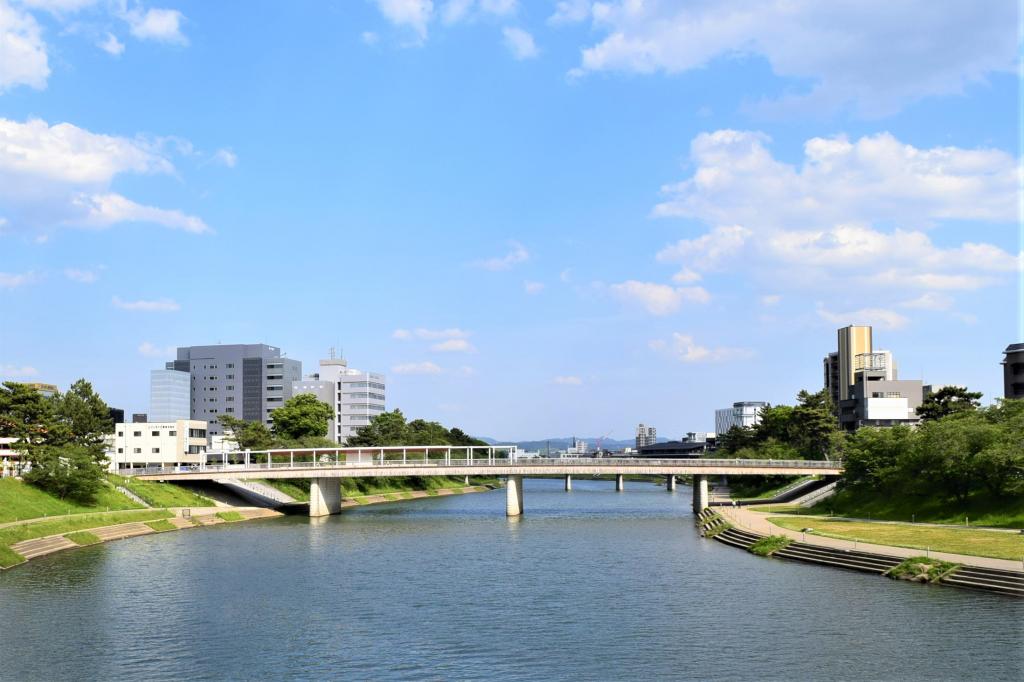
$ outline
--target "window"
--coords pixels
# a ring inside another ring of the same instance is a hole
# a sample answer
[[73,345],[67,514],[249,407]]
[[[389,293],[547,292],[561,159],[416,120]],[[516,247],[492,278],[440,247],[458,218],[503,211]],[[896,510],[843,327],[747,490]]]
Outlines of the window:
[[282,391],[283,387],[279,385],[275,385],[277,386],[268,386],[266,390],[269,392],[278,391]]
[[235,375],[233,374],[227,374],[226,376],[225,374],[225,379],[229,380],[233,380],[235,377]]
[[234,368],[234,364],[232,363],[227,363],[225,368],[232,369]]
[[157,437],[161,434],[159,433],[161,432],[153,430],[155,431],[151,431],[151,436],[156,437]]
[[232,413],[234,412],[234,408],[230,407],[229,407],[224,410],[228,413]]
[[266,365],[266,369],[283,369],[283,363],[269,363]]
[[123,454],[123,448],[118,448],[117,450],[118,454]]
[[267,380],[281,380],[283,379],[283,375],[279,374],[275,374],[273,375],[267,375]]
[[[189,429],[189,437],[194,438],[205,438],[207,434],[205,429],[197,429]],[[214,421],[210,423],[215,423]]]
[[141,454],[141,448],[134,448],[133,450],[133,454]]
[[140,431],[136,431],[132,433],[134,437],[140,437],[142,436],[142,432]]
[[226,390],[231,391],[232,391],[235,389],[234,385],[228,385],[227,387],[226,385]]
[[267,398],[267,402],[269,403],[274,402],[283,402],[283,397],[277,396],[279,397],[271,397]]
[[123,437],[124,433],[123,431],[118,431],[117,434],[118,437]]
[[234,397],[232,396],[228,396],[225,398],[225,402],[232,402],[234,401]]
[[176,437],[177,433],[176,430],[173,430],[168,432],[168,435],[172,437]]
[[159,454],[161,448],[155,447],[151,449],[151,453],[154,454]]

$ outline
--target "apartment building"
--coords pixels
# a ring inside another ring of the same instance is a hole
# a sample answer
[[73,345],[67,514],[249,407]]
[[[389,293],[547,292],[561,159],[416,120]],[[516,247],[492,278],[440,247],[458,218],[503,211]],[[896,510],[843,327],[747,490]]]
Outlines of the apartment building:
[[657,432],[655,427],[651,426],[647,426],[643,423],[639,423],[636,429],[635,444],[637,450],[646,446],[655,444],[657,441]]
[[328,437],[336,443],[344,444],[348,438],[355,435],[360,427],[368,425],[373,418],[386,410],[386,379],[384,374],[363,371],[349,367],[344,358],[330,358],[319,361],[319,372],[292,383],[292,395],[311,393],[334,409],[334,417],[329,424]]

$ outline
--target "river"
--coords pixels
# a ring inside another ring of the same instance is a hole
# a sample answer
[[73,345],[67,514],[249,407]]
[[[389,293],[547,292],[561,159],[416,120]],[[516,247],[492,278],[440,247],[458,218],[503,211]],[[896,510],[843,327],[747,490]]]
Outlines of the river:
[[571,680],[756,679],[1019,680],[1024,669],[1024,603],[1000,596],[898,582],[850,572],[756,557],[698,536],[685,486],[672,493],[648,483],[628,482],[625,493],[614,493],[612,481],[575,480],[570,494],[556,480],[526,480],[524,518],[509,520],[504,517],[504,491],[358,508],[324,520],[290,517],[148,536],[52,555],[0,574],[0,680],[440,679]]

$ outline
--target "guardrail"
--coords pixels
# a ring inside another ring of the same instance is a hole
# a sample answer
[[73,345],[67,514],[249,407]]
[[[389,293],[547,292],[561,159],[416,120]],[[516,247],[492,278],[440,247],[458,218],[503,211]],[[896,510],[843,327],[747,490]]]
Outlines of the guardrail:
[[191,473],[250,471],[254,473],[282,470],[369,468],[389,469],[415,467],[445,468],[462,467],[521,467],[525,469],[546,467],[587,468],[596,466],[619,467],[669,467],[677,469],[716,467],[769,468],[784,471],[788,469],[811,469],[832,470],[841,467],[837,462],[813,460],[702,459],[698,458],[662,459],[638,458],[576,458],[570,459],[497,457],[481,458],[389,459],[377,457],[361,459],[333,459],[325,456],[307,461],[265,462],[252,462],[233,464],[201,464],[182,466],[140,468],[118,472],[124,475],[145,475]]

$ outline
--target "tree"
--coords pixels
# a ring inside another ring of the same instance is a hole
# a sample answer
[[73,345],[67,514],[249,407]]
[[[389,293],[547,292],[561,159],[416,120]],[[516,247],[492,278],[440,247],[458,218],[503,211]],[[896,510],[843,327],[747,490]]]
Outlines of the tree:
[[90,382],[80,378],[66,392],[55,397],[55,413],[59,426],[49,440],[53,444],[69,443],[95,449],[102,455],[104,437],[113,432],[114,426],[108,406],[95,392]]
[[898,477],[900,457],[911,450],[914,446],[915,432],[907,426],[900,425],[889,428],[861,428],[849,438],[844,460],[844,481],[847,486],[871,489],[882,489],[893,486]]
[[0,437],[14,437],[21,449],[29,450],[32,446],[43,442],[53,430],[56,425],[56,418],[54,412],[54,400],[46,398],[35,389],[25,384],[16,382],[4,382],[0,390]]
[[429,422],[422,419],[416,419],[408,423],[408,445],[449,445],[450,443],[448,430],[438,422]]
[[390,412],[384,412],[374,417],[368,425],[359,428],[356,435],[347,439],[347,446],[366,447],[375,446],[380,447],[402,445],[408,444],[409,435],[406,420],[403,414],[398,408]]
[[31,460],[32,467],[23,475],[25,481],[62,499],[70,499],[86,503],[92,501],[102,485],[104,469],[100,461],[96,458],[94,448],[76,443],[62,446],[46,445],[35,448]]
[[761,410],[758,425],[754,428],[755,441],[761,442],[772,439],[784,442],[790,441],[792,433],[793,407],[788,405],[780,405],[778,406],[768,406]]
[[299,440],[311,437],[325,437],[328,432],[329,422],[334,416],[334,410],[328,405],[320,401],[313,394],[301,394],[291,398],[281,407],[274,410],[271,414],[274,435],[284,439]]
[[981,392],[969,392],[965,387],[957,386],[946,386],[929,395],[917,409],[917,413],[923,421],[933,421],[944,417],[962,412],[975,411],[980,405]]
[[489,444],[485,441],[468,435],[459,428],[454,427],[449,430],[448,435],[449,443],[453,445],[462,446],[485,446]]
[[919,428],[913,450],[901,459],[901,476],[905,485],[916,487],[922,493],[932,492],[936,487],[947,496],[955,498],[958,503],[963,504],[980,481],[977,470],[977,454],[998,443],[1001,430],[976,412],[965,412],[960,414],[924,423]]
[[725,454],[732,454],[742,449],[749,448],[755,444],[756,440],[756,432],[754,428],[737,426],[733,425],[726,433],[717,435],[716,445],[716,449]]
[[271,448],[274,444],[273,435],[263,422],[257,421],[248,421],[225,414],[218,417],[225,430],[232,432],[228,439],[234,441],[240,449],[251,450],[259,450]]
[[839,430],[833,411],[831,399],[826,389],[824,389],[813,394],[803,390],[798,394],[798,405],[793,409],[790,424],[790,438],[792,443],[805,456],[812,459],[828,459],[836,443],[835,433]]

